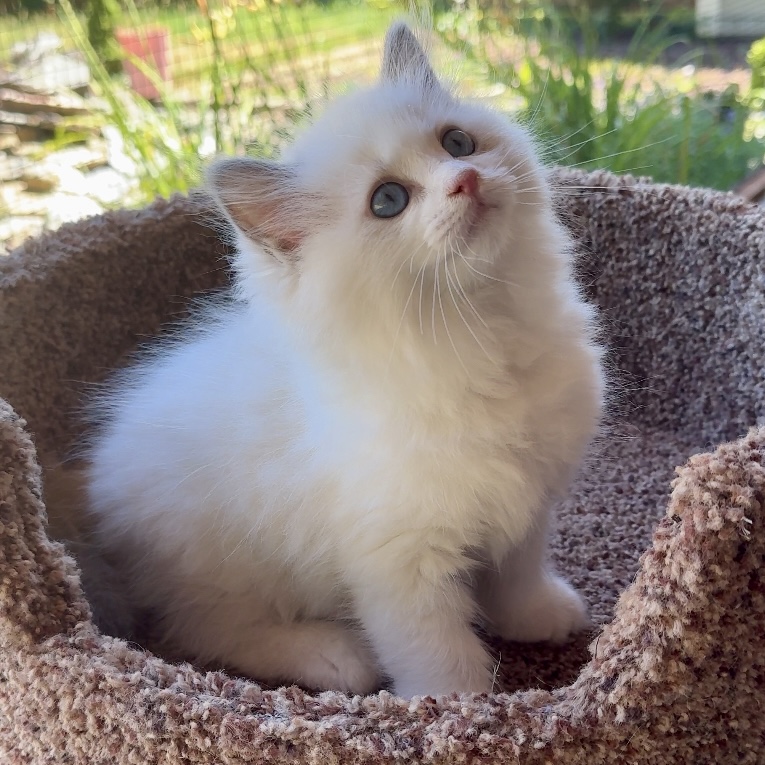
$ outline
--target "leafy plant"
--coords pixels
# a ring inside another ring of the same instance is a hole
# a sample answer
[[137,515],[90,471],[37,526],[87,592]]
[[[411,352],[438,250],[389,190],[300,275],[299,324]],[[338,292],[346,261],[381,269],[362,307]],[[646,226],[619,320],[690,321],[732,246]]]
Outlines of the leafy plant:
[[[124,52],[120,54],[148,78],[160,95],[155,103],[150,103],[131,90],[124,78],[113,78],[90,40],[70,0],[60,0],[61,11],[77,47],[82,51],[91,70],[95,85],[109,106],[108,120],[116,130],[139,175],[143,200],[190,189],[199,183],[201,160],[214,153],[272,155],[328,90],[329,72],[328,46],[325,35],[339,15],[335,10],[314,5],[289,6],[268,0],[199,0],[189,7],[181,25],[174,16],[167,27],[182,32],[195,51],[190,68],[174,74],[186,84],[182,98],[174,84],[164,82],[149,64]],[[352,30],[356,40],[370,36],[369,28],[379,37],[394,9],[388,4],[386,14],[379,11]],[[146,27],[147,13],[137,9],[134,0],[127,0],[124,10],[135,32]],[[350,6],[344,5],[338,9],[342,19],[349,18]]]
[[517,19],[508,18],[500,4],[489,13],[485,6],[468,0],[459,18],[441,17],[441,29],[446,39],[477,62],[482,62],[491,81],[508,86],[517,101],[519,117],[528,122],[540,139],[551,161],[561,164],[651,175],[655,180],[728,189],[762,159],[764,148],[749,138],[747,102],[735,90],[716,95],[695,93],[693,81],[672,82],[657,65],[668,46],[678,39],[669,32],[671,20],[658,14],[659,6],[644,15],[621,60],[600,57],[600,38],[586,6],[572,9],[563,19],[552,6],[539,6],[535,33],[522,35],[517,31]]
[[194,185],[199,144],[198,136],[184,132],[179,106],[166,91],[158,75],[142,61],[132,58],[133,63],[152,80],[163,95],[162,102],[164,108],[160,110],[130,90],[125,82],[113,78],[90,41],[80,20],[69,0],[60,0],[60,6],[68,24],[75,43],[87,60],[94,82],[109,106],[108,120],[119,133],[126,151],[135,164],[144,196],[150,199],[157,195],[168,195],[175,191],[185,191]]
[[751,46],[747,54],[747,62],[751,69],[751,90],[756,90],[765,89],[765,37],[754,42]]
[[115,74],[121,70],[121,57],[119,47],[115,37],[116,26],[120,15],[119,7],[115,0],[88,0],[88,18],[87,27],[89,43],[99,56],[107,71]]

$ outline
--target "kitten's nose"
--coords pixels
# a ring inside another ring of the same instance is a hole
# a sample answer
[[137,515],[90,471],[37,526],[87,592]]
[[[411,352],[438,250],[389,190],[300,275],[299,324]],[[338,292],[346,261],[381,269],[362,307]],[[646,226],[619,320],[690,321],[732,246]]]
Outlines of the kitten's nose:
[[458,173],[451,183],[448,193],[451,196],[459,194],[464,194],[470,197],[475,197],[478,191],[480,178],[476,170],[472,168],[465,168]]

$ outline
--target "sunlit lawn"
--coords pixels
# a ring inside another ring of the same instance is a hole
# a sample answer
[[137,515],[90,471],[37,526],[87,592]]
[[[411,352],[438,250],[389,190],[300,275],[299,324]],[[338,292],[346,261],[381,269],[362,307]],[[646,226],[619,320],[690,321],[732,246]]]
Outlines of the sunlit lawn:
[[[195,163],[204,143],[198,136],[215,132],[217,150],[238,150],[254,141],[263,150],[277,146],[289,131],[291,120],[326,90],[376,75],[384,31],[392,18],[408,10],[403,0],[337,0],[329,4],[267,2],[263,0],[209,0],[205,14],[197,4],[174,8],[130,10],[130,3],[123,4],[122,28],[135,30],[166,29],[169,40],[169,78],[162,106],[184,103],[183,114],[138,103],[125,107],[121,87],[107,78],[99,80],[100,88],[115,95],[111,117],[147,167],[157,151],[163,156],[159,166],[182,169]],[[704,81],[693,67],[663,67],[656,62],[632,63],[595,56],[581,57],[570,40],[556,41],[548,59],[524,39],[506,31],[483,37],[470,55],[467,46],[435,46],[436,67],[455,80],[462,94],[487,99],[503,110],[534,112],[533,126],[544,143],[560,147],[553,160],[621,171],[645,172],[661,180],[728,188],[763,156],[762,142],[741,140],[743,131],[759,136],[755,114],[747,125],[718,125],[719,103],[698,96]],[[0,31],[0,63],[13,40],[29,40],[41,31],[54,31],[72,47],[72,23],[51,15],[25,21],[4,18]],[[167,185],[185,189],[190,181],[168,176]],[[152,185],[152,174],[147,173],[147,193],[165,191]],[[614,117],[603,119],[618,100]],[[583,78],[583,87],[571,83]]]
[[[188,88],[193,88],[194,82],[207,77],[215,54],[210,26],[212,22],[219,44],[218,50],[226,62],[235,63],[247,55],[252,65],[270,69],[286,63],[293,68],[303,59],[310,68],[312,59],[326,66],[328,59],[336,57],[354,59],[350,63],[358,70],[366,71],[374,66],[385,30],[391,19],[402,10],[401,4],[386,2],[374,4],[361,1],[348,3],[285,5],[252,1],[247,5],[210,1],[210,19],[195,5],[178,8],[142,8],[135,16],[124,6],[119,28],[133,30],[165,29],[170,37],[168,46],[172,81]],[[23,19],[5,16],[0,25],[0,63],[8,59],[13,43],[30,40],[42,32],[53,32],[61,38],[68,49],[75,48],[71,27],[65,19],[51,13]]]

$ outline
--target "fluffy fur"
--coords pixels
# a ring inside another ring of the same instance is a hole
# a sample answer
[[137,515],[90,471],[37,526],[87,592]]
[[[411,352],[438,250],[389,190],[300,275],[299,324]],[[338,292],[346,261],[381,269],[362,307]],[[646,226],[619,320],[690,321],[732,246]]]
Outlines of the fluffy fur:
[[[219,663],[262,680],[369,693],[387,676],[400,696],[491,690],[492,659],[472,627],[476,621],[509,640],[561,640],[586,622],[582,599],[545,561],[545,539],[552,501],[566,488],[596,427],[602,396],[599,347],[593,342],[592,312],[578,294],[570,269],[571,242],[555,218],[546,176],[526,131],[497,114],[459,101],[440,85],[409,28],[397,23],[387,35],[381,80],[375,87],[337,100],[276,164],[250,159],[221,159],[208,172],[208,187],[236,233],[236,291],[230,305],[126,374],[106,400],[102,425],[90,451],[89,498],[101,542],[129,574],[132,599],[159,614],[167,638],[192,659]],[[379,219],[370,212],[370,195],[385,180],[406,186],[411,203],[397,218]],[[440,145],[444,130],[456,127],[473,137],[476,153],[455,159]]]

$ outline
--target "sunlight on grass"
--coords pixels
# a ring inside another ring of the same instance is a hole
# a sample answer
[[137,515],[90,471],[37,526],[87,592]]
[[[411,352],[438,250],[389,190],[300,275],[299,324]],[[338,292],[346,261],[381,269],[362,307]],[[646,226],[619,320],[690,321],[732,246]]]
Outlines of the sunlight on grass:
[[[363,0],[297,4],[264,0],[203,0],[178,8],[136,8],[133,0],[123,3],[122,27],[136,30],[165,29],[169,40],[169,76],[165,82],[146,60],[125,57],[154,84],[159,97],[150,103],[130,89],[126,78],[109,74],[88,42],[82,16],[75,13],[68,0],[58,0],[62,17],[31,21],[5,20],[3,34],[28,40],[42,29],[56,32],[86,57],[93,76],[93,85],[110,107],[106,119],[117,131],[140,176],[143,199],[189,189],[198,182],[201,162],[215,152],[273,155],[307,115],[343,84],[371,79],[377,72],[382,39],[391,18],[411,10],[405,0]],[[688,66],[665,67],[660,64],[661,55],[675,39],[676,22],[644,14],[623,59],[601,57],[596,22],[583,11],[563,18],[538,3],[533,15],[518,19],[514,4],[464,1],[432,14],[439,37],[448,44],[434,51],[440,70],[451,74],[462,94],[483,99],[529,123],[540,139],[550,162],[650,175],[656,180],[728,189],[764,158],[762,102],[747,92],[701,93],[689,55]]]
[[[520,34],[516,18],[497,5],[487,10],[483,5],[467,0],[458,12],[442,14],[437,21],[442,37],[467,58],[466,67],[474,81],[493,82],[496,88],[484,87],[498,107],[518,113],[539,138],[550,162],[589,169],[600,168],[649,176],[658,181],[729,189],[762,162],[765,151],[762,141],[756,139],[755,125],[758,117],[749,93],[731,87],[722,92],[703,92],[695,78],[693,66],[668,69],[659,63],[665,50],[678,39],[669,32],[670,21],[647,13],[637,28],[622,59],[600,58],[597,26],[583,9],[564,19],[551,9],[541,12],[537,24]],[[695,59],[690,53],[687,64]]]
[[127,54],[124,58],[146,77],[158,95],[152,104],[131,90],[124,77],[113,77],[105,68],[89,42],[81,17],[76,14],[69,0],[59,0],[68,33],[77,49],[85,55],[93,76],[93,86],[109,105],[108,119],[118,130],[125,150],[135,164],[145,199],[191,189],[199,182],[201,162],[212,153],[273,155],[299,124],[349,73],[347,63],[352,62],[353,76],[364,76],[377,69],[382,37],[392,17],[402,9],[393,2],[381,5],[349,4],[285,6],[202,2],[182,16],[165,10],[147,13],[129,2],[125,4],[125,19],[135,30],[162,27],[170,30],[171,75],[165,82],[148,62]]

